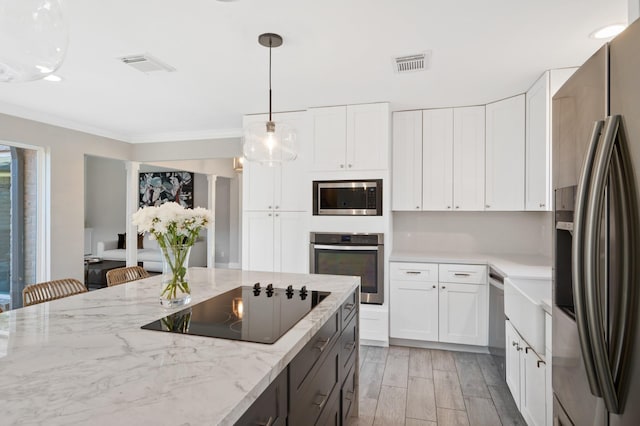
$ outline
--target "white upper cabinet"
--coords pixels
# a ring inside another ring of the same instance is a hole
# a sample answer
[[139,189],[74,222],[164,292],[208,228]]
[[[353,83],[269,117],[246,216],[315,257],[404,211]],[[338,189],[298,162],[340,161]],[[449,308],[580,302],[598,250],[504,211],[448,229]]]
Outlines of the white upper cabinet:
[[405,111],[393,113],[393,158],[392,169],[393,173],[392,188],[392,209],[398,211],[418,211],[422,209],[422,152],[423,146],[422,123],[423,111]]
[[520,95],[486,105],[486,142],[485,175],[485,209],[495,211],[524,211],[525,173],[525,95]]
[[566,69],[551,70],[544,73],[526,93],[526,168],[525,191],[525,209],[535,211],[548,211],[552,210],[551,196],[553,192],[551,186],[551,117],[552,97],[555,93],[574,72],[577,68],[564,68]]
[[549,119],[550,115],[549,78],[549,73],[545,72],[530,89],[526,94],[526,171],[525,206],[526,210],[551,210],[550,189],[550,179],[551,175],[550,166],[550,127]]
[[453,168],[454,114],[453,109],[436,109],[423,111],[422,122],[423,145],[422,154],[422,192],[423,210],[438,210],[451,211],[453,204]]
[[346,106],[338,106],[334,107],[313,108],[309,110],[311,118],[311,126],[313,138],[313,166],[315,170],[340,170],[345,168],[347,122]]
[[458,211],[475,211],[484,210],[485,146],[485,107],[481,106],[454,108],[454,122],[453,163],[453,179],[454,209]]
[[309,109],[314,142],[313,155],[313,169],[319,171],[352,170],[385,170],[389,168],[389,103],[370,104],[315,108]]
[[[306,196],[309,188],[308,179],[305,179],[310,164],[311,140],[309,134],[308,116],[306,112],[273,114],[273,118],[275,122],[283,121],[295,128],[297,136],[298,148],[298,155],[295,160],[271,167],[251,162],[245,162],[243,173],[243,209],[250,211],[279,210],[292,211],[309,211],[311,207],[311,198]],[[244,117],[244,125],[251,122],[267,120],[268,115],[256,115]]]

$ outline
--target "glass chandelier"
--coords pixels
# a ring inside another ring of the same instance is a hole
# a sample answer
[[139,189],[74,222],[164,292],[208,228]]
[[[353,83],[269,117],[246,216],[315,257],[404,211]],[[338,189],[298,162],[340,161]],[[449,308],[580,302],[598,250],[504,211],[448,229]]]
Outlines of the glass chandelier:
[[68,30],[63,17],[61,6],[58,0],[0,0],[0,82],[18,82],[39,80],[55,72],[63,62],[68,44]]
[[266,33],[259,36],[259,44],[269,48],[269,116],[268,121],[255,122],[247,125],[244,131],[244,138],[243,151],[245,158],[249,161],[259,162],[264,165],[273,166],[289,161],[295,160],[297,156],[297,145],[295,129],[286,123],[278,122],[273,121],[272,114],[271,64],[271,52],[272,48],[281,46],[283,41],[282,37],[276,34]]

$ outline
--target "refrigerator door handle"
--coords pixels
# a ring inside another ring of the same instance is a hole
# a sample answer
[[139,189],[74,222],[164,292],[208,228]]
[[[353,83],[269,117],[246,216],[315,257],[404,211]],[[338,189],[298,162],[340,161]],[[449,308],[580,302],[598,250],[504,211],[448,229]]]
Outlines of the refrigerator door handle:
[[589,190],[594,160],[604,121],[595,121],[589,144],[587,148],[587,153],[578,184],[577,190],[573,228],[572,253],[572,271],[574,306],[581,349],[591,393],[596,396],[602,396],[597,376],[588,326],[585,301],[585,270],[584,266],[585,248],[585,222],[586,204],[589,198]]
[[624,387],[623,380],[626,375],[626,370],[631,360],[632,338],[636,321],[637,303],[635,285],[638,274],[636,263],[638,252],[638,202],[636,195],[635,181],[633,177],[632,164],[628,150],[622,119],[619,118],[617,137],[617,143],[614,149],[611,166],[610,185],[614,187],[612,193],[612,198],[615,206],[616,218],[619,224],[615,242],[620,258],[613,266],[619,268],[618,274],[620,285],[618,297],[614,304],[613,319],[611,330],[610,346],[612,362],[613,380],[616,385],[620,411],[623,412],[625,399],[623,392]]
[[598,147],[595,158],[589,197],[586,204],[585,229],[585,295],[587,323],[588,327],[597,377],[602,396],[608,410],[613,413],[619,414],[619,404],[616,386],[614,382],[607,345],[606,330],[604,324],[603,311],[604,307],[599,288],[598,281],[601,272],[600,263],[600,251],[601,245],[600,238],[602,227],[602,213],[604,205],[606,186],[611,166],[613,151],[619,124],[619,115],[606,118],[603,141]]

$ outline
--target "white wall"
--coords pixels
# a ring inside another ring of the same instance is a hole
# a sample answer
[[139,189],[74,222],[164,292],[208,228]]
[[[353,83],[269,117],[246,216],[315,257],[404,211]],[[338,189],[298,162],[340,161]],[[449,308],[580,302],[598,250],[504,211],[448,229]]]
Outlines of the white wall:
[[242,155],[242,147],[240,138],[229,138],[228,139],[204,140],[134,144],[132,147],[132,160],[148,163],[148,162],[174,160],[194,160],[214,158],[230,158],[237,157]]
[[92,255],[97,253],[96,247],[98,241],[111,240],[117,240],[117,233],[124,233],[126,229],[126,174],[125,161],[91,156],[85,156],[85,227],[92,228]]
[[393,212],[393,250],[468,253],[505,254],[534,254],[551,256],[552,212]]
[[48,152],[50,188],[50,277],[54,279],[68,277],[84,280],[84,266],[83,262],[84,246],[84,154],[123,159],[130,159],[132,155],[132,146],[126,143],[106,138],[7,115],[0,113],[0,139],[8,144],[16,143],[45,148]]
[[640,0],[629,0],[628,3],[628,24],[630,24],[636,20],[640,17]]
[[229,200],[230,208],[230,215],[229,224],[230,230],[229,259],[229,263],[231,267],[241,268],[241,264],[242,248],[241,249],[242,231],[241,227],[242,223],[242,208],[241,204],[242,200],[242,196],[241,192],[242,188],[242,174],[237,174],[234,178],[230,180],[230,196]]

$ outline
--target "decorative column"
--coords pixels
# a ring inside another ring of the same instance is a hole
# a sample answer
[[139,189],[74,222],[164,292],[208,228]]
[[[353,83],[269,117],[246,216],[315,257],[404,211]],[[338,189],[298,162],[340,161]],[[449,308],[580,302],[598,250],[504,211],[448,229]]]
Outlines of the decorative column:
[[125,228],[126,232],[126,266],[137,266],[137,236],[138,232],[136,226],[132,224],[131,216],[138,210],[139,200],[139,173],[140,163],[133,161],[125,161],[126,171],[126,224]]
[[208,185],[208,209],[212,212],[213,218],[213,224],[207,228],[207,267],[211,268],[215,268],[215,219],[216,197],[216,187],[217,175],[207,175]]

